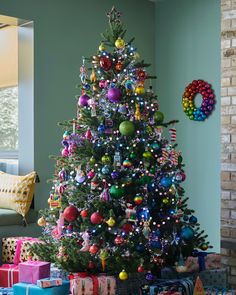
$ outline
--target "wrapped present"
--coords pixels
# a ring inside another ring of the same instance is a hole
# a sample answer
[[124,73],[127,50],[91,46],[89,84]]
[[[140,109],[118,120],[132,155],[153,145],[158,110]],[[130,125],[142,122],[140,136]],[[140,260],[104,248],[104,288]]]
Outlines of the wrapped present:
[[209,270],[201,271],[200,273],[194,274],[195,277],[199,276],[202,282],[204,287],[207,286],[215,286],[215,287],[220,289],[228,287],[227,286],[227,269],[225,268],[220,268],[222,269]]
[[185,262],[185,266],[187,267],[187,271],[190,272],[196,272],[206,270],[215,269],[219,269],[222,267],[221,262],[221,255],[216,253],[198,252],[196,257],[191,257],[193,256],[188,257]]
[[37,261],[27,261],[29,262],[20,263],[19,266],[19,281],[23,283],[26,283],[37,284],[37,280],[38,280],[50,277],[50,264],[49,262]]
[[62,279],[60,278],[51,278],[53,277],[49,278],[37,280],[37,286],[39,286],[41,288],[50,288],[48,287],[58,286],[62,285]]
[[51,264],[50,273],[51,273],[51,277],[56,278],[61,278],[61,279],[66,281],[68,280],[69,282],[69,276],[70,274],[68,272],[58,268],[55,264]]
[[[30,251],[31,244],[37,242],[37,243],[41,243],[43,242],[36,238],[26,237],[10,237],[6,238],[2,238],[2,262],[5,263],[12,263],[17,264],[28,260]],[[35,260],[35,261],[39,260],[39,259],[36,254],[32,254],[34,255],[31,255],[31,260]]]
[[70,291],[70,285],[69,281],[63,281],[62,285],[60,286],[56,286],[48,288],[41,288],[36,285],[32,284],[20,283],[14,285],[13,288],[14,294],[21,295],[64,295],[68,295]]
[[116,284],[116,289],[117,287],[116,294],[117,295],[130,295],[139,294],[139,288],[146,283],[145,273],[130,273],[129,276],[128,280],[124,281],[122,281],[119,279],[117,279]]
[[18,283],[19,281],[19,271],[18,266],[10,264],[3,264],[0,268],[0,287],[5,287],[9,288],[13,286],[13,284]]
[[13,289],[11,288],[0,288],[0,295],[13,295],[14,293],[13,294]]
[[98,287],[99,289],[98,294],[101,295],[116,295],[116,281],[115,277],[103,275],[102,274],[98,276]]
[[177,272],[176,268],[174,267],[163,267],[161,270],[161,279],[165,279],[170,280],[175,279],[192,278],[192,273],[187,271],[185,272]]
[[199,264],[198,257],[189,256],[189,258],[188,256],[185,262],[185,265],[187,269],[187,272],[191,272],[190,273],[194,272],[198,272],[199,270]]
[[214,295],[216,294],[221,295],[219,294],[224,295],[235,295],[236,293],[236,291],[235,290],[223,289],[225,288],[221,289],[215,287],[209,286],[211,287],[205,287],[204,289],[205,295]]
[[73,295],[82,295],[80,294],[87,295],[98,295],[99,288],[98,277],[94,275],[91,275],[87,273],[73,273],[75,274],[70,274],[70,290],[72,294]]

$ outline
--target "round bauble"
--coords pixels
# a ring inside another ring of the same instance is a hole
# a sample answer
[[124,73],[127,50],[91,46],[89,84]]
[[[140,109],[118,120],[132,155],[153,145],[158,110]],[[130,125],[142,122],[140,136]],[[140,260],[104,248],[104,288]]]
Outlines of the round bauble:
[[126,234],[129,233],[133,231],[133,225],[130,223],[127,223],[123,224],[121,228]]
[[116,222],[114,218],[112,217],[111,217],[105,222],[107,223],[109,227],[111,227],[115,226]]
[[104,154],[106,155],[102,156],[101,161],[102,159],[102,163],[107,164],[109,164],[111,162],[111,158],[108,154]]
[[112,185],[110,189],[110,194],[113,199],[118,199],[122,197],[125,193],[125,189],[122,187],[120,187],[116,185]]
[[134,202],[136,205],[140,205],[143,201],[143,197],[141,196],[135,196],[134,198]]
[[122,164],[124,166],[122,167],[129,168],[132,166],[132,162],[131,162],[127,159],[125,160],[124,160]]
[[91,254],[95,255],[99,250],[99,249],[98,245],[94,244],[91,246],[90,246],[89,250],[90,254]]
[[69,151],[67,147],[65,147],[61,152],[62,157],[68,157],[69,155]]
[[105,51],[106,49],[105,45],[103,44],[105,43],[101,43],[99,47],[99,51]]
[[133,153],[130,153],[129,158],[132,159],[136,159],[137,158],[137,154],[135,152],[131,152]]
[[120,37],[115,41],[115,45],[117,49],[123,49],[125,46],[125,41],[121,38]]
[[200,249],[204,251],[206,251],[208,248],[208,244],[207,243],[203,243],[200,245]]
[[111,174],[112,179],[117,179],[119,177],[119,173],[117,171],[113,171]]
[[85,209],[81,211],[80,214],[82,218],[84,218],[88,217],[88,211],[89,210]]
[[93,165],[97,162],[96,161],[95,157],[92,156],[89,160],[89,164],[92,165]]
[[191,217],[190,215],[189,222],[195,224],[196,224],[198,220],[197,217],[196,217],[192,215]]
[[157,123],[158,124],[163,122],[164,118],[164,114],[162,112],[158,111],[156,111],[153,116],[153,118],[156,124]]
[[88,102],[90,98],[88,95],[85,94],[79,97],[78,105],[82,107],[88,106]]
[[172,184],[172,179],[169,177],[163,177],[162,179],[161,177],[160,184],[160,185],[166,188],[169,188]]
[[150,216],[150,212],[148,208],[141,208],[137,213],[137,217],[139,220],[143,220],[145,221],[149,220]]
[[151,144],[151,146],[154,150],[158,150],[160,147],[160,145],[156,142],[155,142]]
[[104,168],[103,166],[101,170],[102,174],[106,175],[109,174],[110,170],[109,166],[107,165],[104,166]]
[[109,57],[104,57],[104,56],[100,58],[100,64],[102,68],[106,71],[110,70],[112,65],[112,63]]
[[150,282],[156,279],[155,278],[155,277],[150,271],[146,274],[145,279]]
[[133,135],[135,131],[135,127],[133,123],[134,122],[128,121],[123,121],[119,126],[119,130],[121,134],[125,136],[129,136]]
[[164,205],[168,205],[170,201],[169,198],[164,198],[163,197],[162,202]]
[[115,239],[114,242],[116,245],[120,245],[123,244],[124,240],[123,237],[122,237],[118,235]]
[[115,64],[115,68],[117,71],[121,71],[123,66],[122,62],[117,62],[116,66]]
[[149,151],[145,151],[143,154],[143,158],[148,159],[149,160],[153,158],[153,156],[151,152]]
[[143,273],[145,270],[143,265],[140,265],[137,270],[139,273]]
[[135,88],[135,92],[137,95],[141,95],[145,93],[145,88],[143,86],[139,86]]
[[121,89],[115,88],[110,88],[107,93],[107,98],[108,98],[110,102],[114,103],[118,103],[120,100],[122,96],[122,94],[120,90]]
[[101,224],[103,222],[103,218],[99,212],[97,212],[99,211],[95,212],[91,215],[90,220],[92,224]]
[[88,269],[90,269],[90,270],[95,268],[95,265],[93,261],[89,261],[88,265]]
[[119,279],[122,280],[127,280],[128,279],[128,275],[126,271],[124,270],[122,270],[119,274]]
[[194,230],[190,227],[186,226],[184,227],[183,227],[180,234],[182,239],[186,241],[190,241],[194,236]]
[[71,205],[65,208],[63,213],[65,220],[69,221],[67,222],[72,222],[76,220],[77,219],[79,215],[79,211],[78,210],[75,206]]
[[179,183],[184,181],[186,178],[186,174],[182,171],[178,172],[175,176],[175,181]]
[[95,172],[92,170],[90,170],[87,174],[88,179],[92,179],[95,175]]
[[46,221],[44,217],[42,217],[38,219],[37,224],[41,227],[47,226],[46,225]]

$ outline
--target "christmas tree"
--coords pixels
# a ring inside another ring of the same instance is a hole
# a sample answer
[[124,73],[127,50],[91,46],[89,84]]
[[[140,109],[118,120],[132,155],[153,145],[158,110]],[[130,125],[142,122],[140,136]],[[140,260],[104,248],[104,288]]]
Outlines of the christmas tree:
[[[42,258],[55,262],[67,271],[89,271],[93,273],[106,272],[112,274],[119,274],[120,279],[126,280],[128,273],[148,271],[157,272],[162,266],[179,264],[177,270],[184,271],[183,260],[198,248],[206,250],[210,244],[205,241],[206,236],[199,226],[193,210],[188,208],[184,190],[180,185],[185,179],[181,153],[177,151],[175,121],[165,123],[163,114],[159,109],[157,97],[146,83],[154,78],[146,70],[149,65],[142,60],[132,44],[134,40],[125,41],[126,30],[120,19],[120,13],[114,7],[108,15],[109,28],[102,36],[102,40],[97,53],[90,58],[84,58],[80,69],[81,93],[77,99],[77,118],[59,124],[64,128],[61,155],[56,157],[56,172],[52,181],[52,191],[48,200],[50,208],[42,211],[38,224],[43,227],[43,236],[44,244],[35,244],[32,249]],[[169,133],[164,137],[163,132],[168,129]]]

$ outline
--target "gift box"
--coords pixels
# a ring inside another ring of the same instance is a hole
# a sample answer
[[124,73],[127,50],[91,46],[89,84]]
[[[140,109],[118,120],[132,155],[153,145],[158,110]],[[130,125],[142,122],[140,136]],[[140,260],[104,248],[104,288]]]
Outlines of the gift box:
[[10,264],[5,264],[0,267],[0,287],[5,287],[9,288],[13,286],[13,284],[18,283],[19,281],[19,271],[18,266]]
[[89,275],[88,273],[73,273],[75,274],[70,274],[70,290],[72,295],[82,295],[80,294],[87,295],[98,295],[99,287],[98,279],[97,276],[93,275]]
[[196,257],[191,257],[193,256],[188,257],[185,262],[185,266],[187,267],[187,271],[190,272],[196,272],[206,270],[215,269],[219,269],[222,267],[221,262],[221,255],[216,253],[198,252]]
[[60,278],[45,278],[47,279],[43,279],[37,280],[37,286],[41,288],[50,288],[48,287],[58,286],[62,285],[62,279]]
[[236,294],[235,290],[221,289],[214,287],[210,286],[212,287],[208,287],[204,288],[205,294],[206,295],[213,295],[217,294],[221,295],[219,294],[224,295],[234,295]]
[[37,261],[27,261],[29,262],[20,263],[19,266],[19,281],[23,283],[26,283],[37,284],[37,280],[38,280],[50,277],[50,264],[49,262]]
[[36,285],[32,284],[20,283],[14,285],[13,288],[14,294],[19,295],[63,295],[68,295],[70,291],[70,285],[69,281],[63,281],[62,285],[48,288],[41,288]]
[[163,279],[170,280],[175,279],[192,278],[193,276],[194,275],[190,272],[177,272],[176,268],[174,267],[163,267],[161,270],[161,279]]
[[204,287],[207,286],[213,286],[220,289],[225,288],[227,288],[227,270],[226,268],[222,268],[220,269],[210,270],[206,270],[194,275],[195,277],[199,276],[202,282]]
[[51,273],[51,277],[56,278],[61,278],[61,279],[66,281],[70,279],[69,276],[70,275],[69,272],[63,270],[58,268],[58,267],[55,266],[55,264],[51,264],[50,273]]
[[13,289],[11,288],[0,288],[0,295],[13,295],[14,293],[13,294]]
[[[36,238],[26,237],[10,237],[6,238],[2,238],[2,262],[5,263],[12,263],[17,264],[28,260],[30,251],[31,244],[37,242],[37,243],[41,243],[43,242]],[[38,256],[36,254],[32,254],[30,259],[35,261],[39,260]]]
[[98,294],[101,295],[116,295],[116,281],[115,277],[103,275],[99,275],[98,278],[98,289],[99,287]]

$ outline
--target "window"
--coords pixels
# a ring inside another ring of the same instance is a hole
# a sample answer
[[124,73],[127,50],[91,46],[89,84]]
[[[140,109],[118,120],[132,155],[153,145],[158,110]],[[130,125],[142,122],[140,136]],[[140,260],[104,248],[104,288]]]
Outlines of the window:
[[0,170],[10,173],[18,173],[18,31],[16,26],[9,26],[4,24],[0,24],[0,98]]

